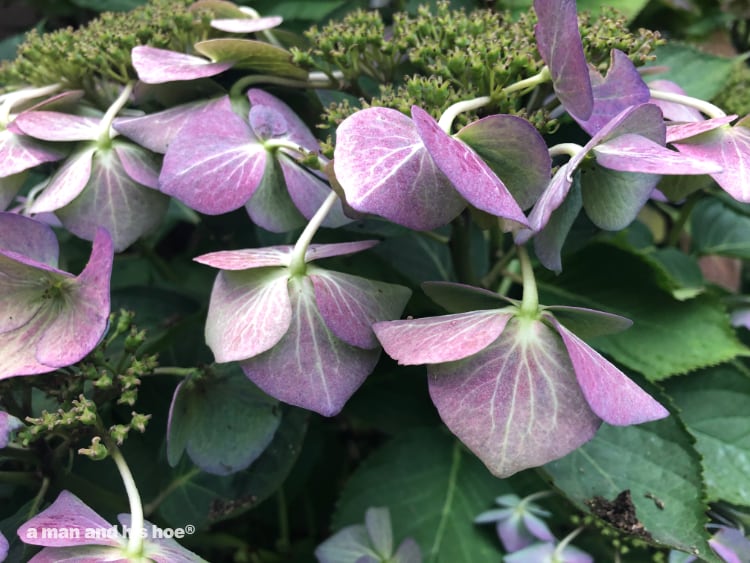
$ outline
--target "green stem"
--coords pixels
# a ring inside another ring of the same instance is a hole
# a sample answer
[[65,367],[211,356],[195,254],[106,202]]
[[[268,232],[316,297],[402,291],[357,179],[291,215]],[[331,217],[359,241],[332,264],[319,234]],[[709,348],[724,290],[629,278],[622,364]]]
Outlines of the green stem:
[[724,117],[728,114],[716,106],[706,101],[695,98],[690,96],[650,89],[650,93],[652,98],[676,103],[696,109],[710,118],[717,118]]
[[305,254],[314,236],[330,211],[334,205],[338,200],[338,195],[332,191],[315,214],[310,220],[298,239],[293,249],[289,264],[289,270],[292,275],[302,275],[306,272]]
[[550,81],[551,79],[551,75],[548,67],[544,66],[538,74],[527,78],[510,85],[502,89],[502,93],[506,94],[529,89]]
[[112,123],[117,115],[127,103],[132,93],[134,85],[133,81],[126,84],[120,94],[111,106],[107,110],[100,122],[98,139],[99,143],[104,144],[109,143],[112,137],[111,130]]
[[569,534],[556,546],[552,556],[552,561],[563,561],[562,554],[564,550],[573,539],[583,531],[584,527],[579,527]]
[[471,259],[471,237],[470,233],[471,225],[471,219],[467,212],[460,215],[452,221],[452,231],[449,246],[451,256],[455,272],[460,283],[464,283],[470,285],[478,285],[479,281],[476,276]]
[[57,83],[52,85],[36,88],[26,88],[5,94],[0,97],[0,128],[4,128],[10,121],[10,114],[16,105],[22,102],[49,95],[56,93],[62,88],[62,84]]
[[30,488],[36,488],[38,485],[38,480],[36,472],[30,471],[25,472],[17,471],[0,471],[0,482],[7,484],[18,485]]
[[538,312],[539,308],[538,293],[532,265],[527,251],[524,246],[517,246],[523,282],[523,294],[521,307],[521,311],[528,315],[535,316]]
[[142,531],[144,527],[144,515],[143,508],[140,496],[132,474],[127,464],[118,447],[109,439],[105,437],[107,448],[111,457],[115,463],[120,474],[127,493],[130,508],[131,524],[131,528],[128,540],[127,551],[129,555],[136,557],[141,557],[143,553],[144,541]]
[[701,198],[701,192],[695,192],[688,196],[687,200],[680,209],[677,219],[671,229],[666,243],[670,246],[675,246],[678,244],[680,237],[687,222],[691,215],[692,211],[696,204]]
[[171,375],[181,377],[187,377],[200,372],[199,368],[189,367],[161,366],[157,367],[153,370],[153,375]]
[[279,527],[279,537],[277,545],[278,550],[283,553],[289,552],[291,545],[289,519],[286,499],[283,486],[277,490],[277,503]]
[[[230,98],[241,96],[246,89],[257,84],[271,84],[296,88],[332,88],[338,85],[324,73],[315,71],[309,73],[307,80],[300,80],[287,78],[271,75],[250,75],[242,78],[233,84],[229,92]],[[343,74],[335,70],[333,76],[339,80],[343,79]]]

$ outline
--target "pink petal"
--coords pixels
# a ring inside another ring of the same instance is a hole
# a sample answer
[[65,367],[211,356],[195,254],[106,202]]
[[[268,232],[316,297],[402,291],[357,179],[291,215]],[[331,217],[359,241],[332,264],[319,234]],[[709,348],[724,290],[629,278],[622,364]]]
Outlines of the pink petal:
[[[331,191],[330,187],[312,172],[297,164],[289,157],[281,153],[277,155],[289,195],[296,207],[305,218],[310,219],[320,207]],[[344,214],[342,204],[339,200],[323,221],[323,226],[330,228],[336,228],[353,221]]]
[[607,423],[620,426],[637,424],[663,418],[669,415],[668,411],[618,369],[550,315],[545,315],[546,319],[552,323],[563,340],[573,366],[580,387],[591,409]]
[[334,153],[334,168],[337,179],[344,191],[347,202],[356,211],[378,215],[398,224],[417,230],[429,230],[445,224],[457,216],[465,206],[465,202],[429,155],[411,119],[396,110],[377,107],[359,111],[345,119],[337,129],[337,141]]
[[248,124],[231,110],[228,105],[223,104],[210,111],[194,117],[186,123],[174,139],[165,156],[159,182],[161,191],[176,198],[197,211],[211,215],[225,213],[241,207],[250,199],[263,178],[268,153],[253,134]]
[[429,114],[417,106],[411,106],[412,117],[418,133],[428,151],[440,169],[452,183],[456,190],[473,206],[496,216],[512,220],[523,226],[527,226],[526,218],[518,204],[503,183],[488,166],[468,145],[446,134]]
[[218,269],[227,270],[243,270],[262,267],[283,266],[288,266],[293,248],[292,246],[271,246],[267,247],[254,249],[245,249],[230,251],[219,251],[199,256],[194,259],[195,261]]
[[[107,538],[106,531],[112,529],[111,525],[73,494],[64,489],[49,507],[19,527],[18,535],[23,542],[32,545],[55,547],[90,545],[106,545],[116,547],[121,546],[121,539]],[[99,538],[86,538],[86,530],[101,530],[104,535]],[[80,537],[57,538],[49,537],[52,530],[57,531],[61,537],[66,531],[70,537],[76,535]]]
[[310,268],[308,274],[313,285],[318,308],[326,325],[336,337],[353,346],[368,349],[376,348],[379,344],[371,327],[373,323],[398,318],[402,312],[411,294],[410,290],[401,286],[375,281],[342,273]]
[[63,159],[67,152],[63,147],[48,146],[32,138],[14,133],[7,129],[0,132],[0,177],[6,177],[18,173],[46,162],[51,162]]
[[230,61],[213,63],[203,58],[167,50],[141,45],[133,48],[131,53],[133,66],[137,73],[140,80],[149,84],[158,84],[171,81],[194,80],[194,79],[214,76],[232,67],[234,63]]
[[12,251],[55,268],[58,264],[59,250],[57,239],[53,231],[48,225],[21,215],[13,213],[0,213],[0,251]]
[[[250,89],[247,93],[248,98],[253,108],[264,108],[273,111],[283,122],[283,126],[282,130],[276,132],[273,137],[287,140],[300,146],[308,150],[315,152],[319,151],[319,143],[308,127],[296,113],[290,107],[280,100],[263,90],[255,89]],[[258,124],[253,124],[254,129]]]
[[359,388],[376,364],[380,354],[379,350],[364,350],[350,346],[336,338],[326,326],[316,306],[314,290],[308,277],[289,279],[289,289],[292,311],[292,322],[287,333],[273,348],[240,364],[247,376],[265,392],[281,401],[313,411],[325,416],[333,416],[339,412],[352,394]]
[[429,318],[390,321],[375,323],[372,327],[387,354],[403,365],[433,364],[463,359],[475,354],[488,346],[499,337],[513,313],[497,310],[476,311]]
[[689,123],[667,126],[666,143],[674,143],[678,141],[682,141],[722,127],[734,121],[737,117],[736,115],[731,115],[727,116],[691,123]]
[[34,201],[30,208],[31,213],[42,213],[55,211],[71,202],[83,191],[91,176],[93,156],[96,152],[96,147],[89,147],[76,153],[66,160],[62,166],[50,179],[43,192]]
[[321,244],[311,244],[305,255],[305,262],[310,262],[331,257],[347,255],[359,252],[374,247],[379,241],[371,240],[358,241],[341,243]]
[[92,117],[85,117],[72,114],[50,111],[28,111],[18,115],[14,121],[14,125],[27,135],[41,140],[52,141],[92,141],[97,140],[100,134],[100,119]]
[[[181,546],[175,539],[166,537],[166,529],[161,534],[159,528],[148,520],[144,520],[144,529],[148,531],[148,536],[145,540],[145,554],[147,558],[158,563],[206,563],[205,560],[194,553]],[[132,527],[132,519],[130,514],[118,514],[118,520],[122,526]]]
[[518,231],[515,237],[516,244],[523,244],[529,240],[534,234],[542,229],[549,221],[550,217],[555,210],[560,207],[567,196],[572,185],[572,178],[569,172],[571,166],[571,162],[569,162],[559,168],[551,180],[549,185],[537,202],[529,216],[528,221],[531,228]]
[[117,155],[124,170],[129,177],[139,184],[150,188],[157,189],[160,169],[160,164],[153,154],[134,144],[119,141],[114,144],[113,149]]
[[517,318],[510,322],[498,339],[480,352],[463,360],[428,366],[430,395],[443,420],[451,431],[480,458],[494,475],[503,478],[530,467],[535,467],[564,456],[592,438],[600,424],[600,420],[589,407],[572,373],[573,369],[564,347],[555,333],[540,321]]
[[206,324],[206,342],[214,354],[217,362],[225,362],[248,359],[268,350],[277,344],[288,331],[292,320],[292,308],[287,287],[288,281],[288,274],[285,269],[275,269],[270,271],[254,270],[235,272],[219,272],[212,291]]
[[125,556],[125,547],[115,547],[99,545],[84,545],[82,546],[58,547],[45,547],[27,562],[30,563],[100,563],[104,562],[111,563],[131,563],[130,559]]

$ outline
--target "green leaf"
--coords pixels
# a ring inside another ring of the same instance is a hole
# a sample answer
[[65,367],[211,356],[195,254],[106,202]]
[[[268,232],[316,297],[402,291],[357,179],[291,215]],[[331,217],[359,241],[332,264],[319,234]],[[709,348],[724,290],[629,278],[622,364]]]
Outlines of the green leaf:
[[133,10],[133,9],[146,3],[146,0],[70,0],[71,3],[81,8],[89,9],[97,12],[112,11],[119,11],[123,12]]
[[666,382],[665,389],[672,397],[688,430],[696,439],[695,447],[703,457],[704,474],[709,501],[722,500],[750,507],[750,490],[747,486],[747,479],[750,474],[750,412],[747,407],[750,402],[750,378],[735,366],[725,364]]
[[499,555],[499,545],[495,539],[473,523],[475,517],[490,506],[493,498],[503,493],[513,492],[508,483],[492,477],[479,460],[461,446],[456,439],[437,428],[422,428],[406,432],[388,443],[366,460],[352,476],[343,491],[333,521],[334,529],[362,522],[366,509],[373,506],[388,507],[391,513],[395,534],[398,539],[413,537],[421,547],[425,563],[448,563],[496,560]]
[[306,80],[308,75],[307,71],[293,64],[291,53],[285,49],[263,42],[245,39],[221,38],[202,41],[195,44],[195,50],[206,56],[214,62],[231,61],[235,63],[234,68],[247,69],[256,71],[299,80]]
[[743,258],[750,258],[750,218],[716,198],[708,198],[700,201],[693,210],[690,221],[693,245],[697,253],[706,255],[715,254]]
[[666,273],[670,282],[668,289],[672,294],[674,298],[680,301],[693,298],[704,291],[704,282],[703,275],[696,259],[672,247],[655,250],[648,254]]
[[247,378],[236,363],[213,366],[217,377],[183,381],[174,402],[170,418],[167,457],[171,466],[175,467],[186,448],[190,459],[205,471],[219,475],[227,475],[246,468],[259,457],[271,441],[279,425],[281,417],[278,401],[262,392]]
[[658,46],[655,50],[656,60],[645,66],[669,67],[668,71],[648,76],[647,79],[661,79],[670,80],[680,85],[689,96],[710,100],[722,90],[727,82],[734,64],[734,59],[719,56],[710,54],[688,45],[670,41],[668,44]]
[[665,270],[647,257],[611,244],[595,243],[570,256],[561,275],[555,278],[543,272],[539,285],[544,305],[562,304],[579,306],[614,313],[630,319],[635,323],[631,328],[621,333],[594,338],[589,343],[600,351],[611,356],[618,362],[645,375],[648,380],[655,381],[729,360],[739,355],[746,355],[749,351],[738,341],[720,301],[713,295],[701,295],[688,301],[679,301],[662,288],[671,283]]
[[248,469],[226,477],[221,477],[203,472],[184,460],[163,487],[167,493],[159,507],[159,513],[171,527],[181,527],[190,524],[202,528],[212,523],[236,516],[256,506],[275,492],[290,472],[300,452],[307,424],[308,415],[307,411],[290,407],[283,410],[281,423],[272,441],[262,454]]
[[632,21],[640,12],[648,2],[647,0],[578,0],[577,5],[578,12],[589,11],[595,15],[600,13],[602,9],[611,7],[616,9],[626,17],[628,21]]
[[[673,416],[660,421],[635,426],[615,427],[604,424],[594,439],[567,456],[544,466],[543,471],[549,475],[555,486],[570,498],[579,508],[596,513],[620,531],[646,539],[645,532],[657,543],[694,554],[709,562],[721,562],[707,544],[708,535],[704,527],[707,522],[705,501],[701,497],[703,488],[699,458],[691,444],[691,437]],[[632,509],[606,517],[601,509],[604,500],[611,502],[624,491],[630,491]]]
[[455,276],[448,246],[422,233],[412,232],[406,235],[387,239],[374,248],[373,252],[384,258],[401,273],[413,282],[417,283],[436,280],[452,280]]

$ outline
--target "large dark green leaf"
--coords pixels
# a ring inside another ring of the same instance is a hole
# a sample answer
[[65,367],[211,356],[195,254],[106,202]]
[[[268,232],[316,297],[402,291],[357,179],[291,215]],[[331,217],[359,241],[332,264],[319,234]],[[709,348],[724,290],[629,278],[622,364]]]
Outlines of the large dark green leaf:
[[747,485],[750,472],[750,409],[750,378],[737,367],[730,364],[720,366],[671,380],[666,385],[666,390],[673,398],[689,431],[696,439],[696,448],[702,455],[708,498],[712,501],[722,500],[750,507],[750,490]]
[[598,243],[589,246],[569,258],[561,275],[555,278],[545,274],[539,281],[544,305],[558,304],[575,305],[615,313],[633,320],[633,327],[621,333],[594,338],[590,342],[595,348],[611,356],[620,363],[643,374],[652,381],[727,361],[738,355],[744,355],[749,352],[737,339],[719,299],[711,295],[702,295],[687,301],[679,301],[662,288],[672,283],[665,268],[642,254],[610,244]]
[[708,198],[699,202],[693,210],[690,221],[691,227],[692,240],[696,251],[701,254],[714,254],[744,258],[750,258],[750,218],[724,202],[715,198]]
[[490,506],[494,497],[512,491],[506,481],[495,479],[475,457],[463,448],[457,440],[438,428],[423,428],[406,432],[384,446],[365,461],[349,481],[342,494],[334,519],[334,529],[361,522],[368,507],[389,507],[392,516],[394,533],[397,538],[412,537],[419,543],[426,563],[446,563],[492,561],[499,557],[499,545],[491,535],[473,523],[475,517]]
[[594,439],[564,458],[546,465],[543,470],[552,480],[554,484],[580,508],[597,514],[620,531],[676,549],[692,553],[710,562],[720,562],[707,545],[708,534],[704,527],[707,521],[699,457],[693,448],[691,437],[673,416],[661,421],[635,426],[623,427],[603,426]]
[[656,60],[648,66],[668,67],[667,71],[652,75],[654,79],[666,79],[677,83],[684,89],[687,95],[703,99],[710,100],[721,91],[730,75],[735,60],[725,57],[710,54],[695,47],[670,41],[668,44],[658,46],[655,50]]

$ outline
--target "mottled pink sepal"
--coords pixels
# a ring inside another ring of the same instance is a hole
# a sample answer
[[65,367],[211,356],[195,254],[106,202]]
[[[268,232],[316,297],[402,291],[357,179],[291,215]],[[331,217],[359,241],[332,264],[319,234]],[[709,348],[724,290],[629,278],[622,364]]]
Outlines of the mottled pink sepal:
[[213,62],[203,58],[178,52],[142,45],[134,47],[131,53],[133,65],[141,81],[151,84],[159,84],[165,82],[191,80],[214,76],[234,66],[231,61]]

